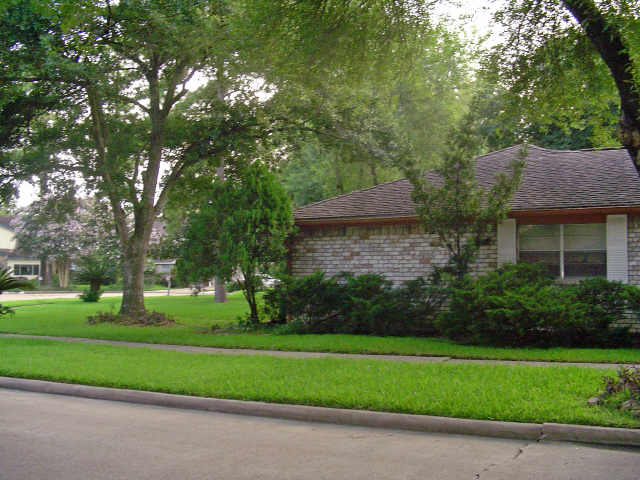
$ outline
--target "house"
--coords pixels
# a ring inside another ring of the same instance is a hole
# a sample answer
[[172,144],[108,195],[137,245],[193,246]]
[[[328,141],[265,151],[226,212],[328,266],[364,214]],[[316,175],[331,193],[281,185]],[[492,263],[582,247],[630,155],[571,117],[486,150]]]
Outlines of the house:
[[41,271],[41,263],[39,259],[25,254],[18,249],[16,243],[14,236],[14,231],[11,225],[12,216],[0,216],[0,265],[11,269],[14,276],[28,279],[30,280],[39,278]]
[[[596,275],[640,286],[640,178],[626,149],[559,151],[529,146],[521,184],[511,202],[508,218],[496,227],[497,232],[492,243],[481,248],[471,271],[477,274],[507,262],[540,262],[548,266],[558,278],[569,282]],[[291,245],[289,264],[293,276],[303,276],[320,269],[330,275],[345,271],[356,274],[379,273],[398,284],[406,280],[428,275],[435,265],[445,265],[449,256],[436,235],[425,232],[418,220],[411,197],[412,186],[407,179],[401,179],[297,208],[293,215],[300,232]],[[520,145],[478,157],[476,161],[476,178],[479,186],[490,186],[497,172],[504,171],[521,153]],[[427,177],[437,182],[437,176],[431,173]]]

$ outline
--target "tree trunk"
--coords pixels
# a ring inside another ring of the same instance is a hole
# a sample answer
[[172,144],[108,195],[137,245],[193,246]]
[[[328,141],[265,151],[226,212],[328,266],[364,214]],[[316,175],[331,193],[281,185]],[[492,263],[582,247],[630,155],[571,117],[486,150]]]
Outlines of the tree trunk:
[[[227,301],[226,291],[224,281],[223,279],[216,276],[214,279],[214,299],[216,303],[223,303]],[[224,180],[224,161],[222,158],[221,162],[221,166],[216,168],[216,175],[219,179]]]
[[146,250],[143,239],[139,238],[134,238],[131,242],[130,248],[125,250],[122,269],[123,277],[123,294],[120,312],[121,315],[125,315],[135,320],[143,317],[145,313],[144,296],[144,272],[146,257]]
[[41,274],[42,280],[41,284],[43,285],[50,286],[52,283],[52,266],[47,257],[41,258]]
[[620,96],[621,118],[619,125],[619,134],[622,145],[627,149],[639,172],[640,170],[640,86],[633,75],[633,64],[629,50],[629,46],[625,44],[625,38],[619,25],[604,15],[597,4],[592,0],[562,0],[565,6],[578,22],[610,70]]
[[91,280],[90,283],[90,291],[94,292],[98,292],[100,290],[101,284],[100,282],[93,280]]
[[58,277],[59,287],[64,288],[68,288],[69,284],[70,261],[61,259],[55,259],[54,265],[55,271]]

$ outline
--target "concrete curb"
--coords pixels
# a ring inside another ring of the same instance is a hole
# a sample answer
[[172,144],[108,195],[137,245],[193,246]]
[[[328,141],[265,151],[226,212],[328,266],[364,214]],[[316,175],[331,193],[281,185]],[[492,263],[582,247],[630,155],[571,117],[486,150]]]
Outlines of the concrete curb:
[[293,420],[437,433],[455,434],[530,440],[552,440],[630,446],[640,446],[640,429],[628,429],[557,424],[539,424],[478,420],[344,409],[210,398],[123,389],[109,388],[8,377],[0,377],[0,388],[12,389],[44,393],[176,408],[189,409]]

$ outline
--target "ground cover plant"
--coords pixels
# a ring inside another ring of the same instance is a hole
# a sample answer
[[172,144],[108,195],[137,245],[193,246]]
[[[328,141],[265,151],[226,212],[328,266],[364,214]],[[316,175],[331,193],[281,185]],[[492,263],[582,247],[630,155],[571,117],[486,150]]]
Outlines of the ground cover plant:
[[0,375],[114,387],[223,398],[435,415],[466,418],[527,422],[548,422],[629,427],[640,427],[640,421],[623,412],[587,406],[587,399],[601,388],[602,370],[574,367],[544,367],[396,362],[342,359],[298,359],[240,355],[207,355],[96,345],[82,345],[31,339],[0,339]]
[[[195,296],[148,297],[147,301],[150,309],[157,310],[174,317],[178,323],[169,327],[151,327],[124,326],[109,324],[88,325],[87,317],[100,311],[116,310],[120,299],[107,297],[98,304],[84,303],[76,299],[34,300],[7,303],[15,308],[15,315],[0,319],[0,333],[62,336],[140,342],[219,347],[296,351],[415,355],[506,360],[532,360],[570,362],[640,363],[640,349],[550,348],[513,348],[461,345],[441,338],[385,337],[363,335],[275,334],[266,332],[236,333],[225,332],[224,327],[235,323],[238,317],[246,315],[248,307],[240,292],[234,292],[224,304],[214,303],[211,295]],[[223,327],[214,331],[211,326]]]

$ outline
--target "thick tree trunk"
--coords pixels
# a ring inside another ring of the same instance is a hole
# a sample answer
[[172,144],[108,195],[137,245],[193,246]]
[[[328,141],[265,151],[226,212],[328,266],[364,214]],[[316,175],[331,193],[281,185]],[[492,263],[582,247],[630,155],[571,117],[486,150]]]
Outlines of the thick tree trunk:
[[144,271],[146,259],[146,248],[142,239],[133,239],[132,244],[130,249],[125,250],[122,269],[123,277],[123,296],[120,310],[120,314],[136,319],[140,318],[145,315],[144,294]]

